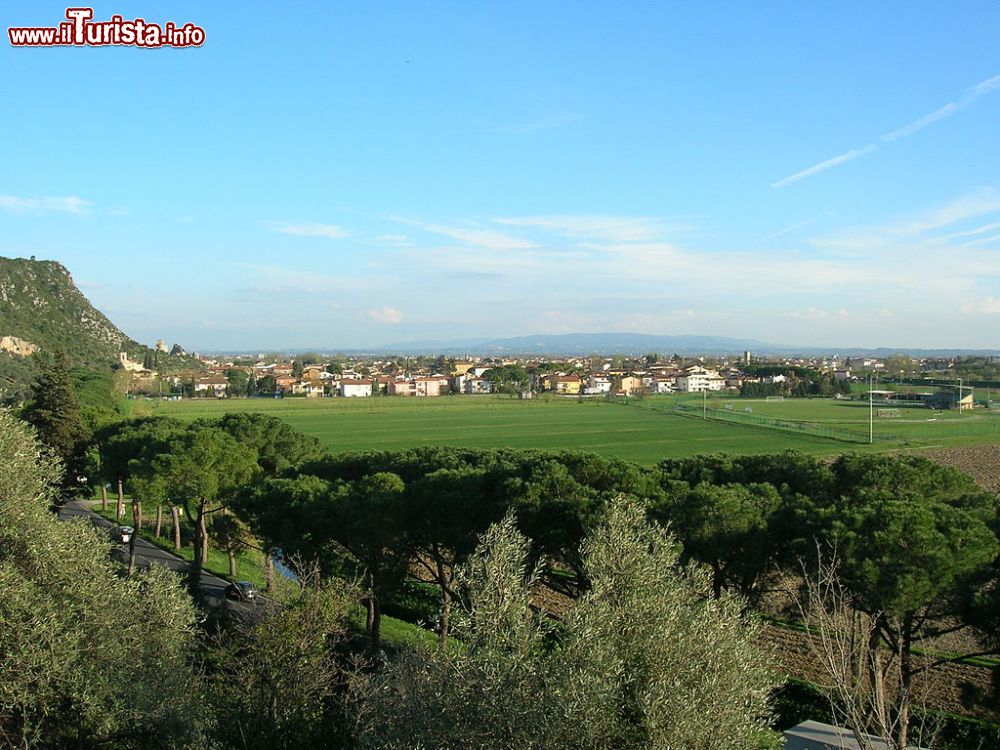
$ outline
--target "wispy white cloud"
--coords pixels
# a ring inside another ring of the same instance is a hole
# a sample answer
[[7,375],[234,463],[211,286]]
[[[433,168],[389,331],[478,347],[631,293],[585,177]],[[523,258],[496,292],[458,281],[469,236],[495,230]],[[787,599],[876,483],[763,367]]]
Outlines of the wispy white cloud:
[[[354,235],[362,244],[381,245],[350,278],[314,272],[254,267],[249,294],[256,304],[276,309],[307,297],[313,305],[337,298],[343,312],[311,321],[335,331],[404,330],[436,320],[453,322],[455,313],[475,313],[474,320],[503,320],[504,331],[640,330],[651,333],[694,332],[716,325],[765,339],[806,341],[811,335],[866,336],[874,329],[887,338],[907,333],[903,321],[959,322],[963,304],[972,312],[988,308],[1000,272],[994,248],[963,247],[960,243],[991,238],[1000,219],[1000,190],[988,187],[875,226],[807,231],[796,237],[798,250],[780,253],[744,246],[739,251],[699,242],[706,235],[695,225],[675,238],[673,218],[561,214],[499,217],[495,219],[427,221],[381,216],[382,224]],[[443,279],[456,289],[445,301],[428,300],[417,291]],[[772,233],[778,236],[807,227],[814,219],[806,219]],[[616,294],[623,302],[607,300]]]
[[397,324],[403,321],[403,315],[401,311],[394,307],[388,306],[371,308],[364,311],[365,317],[377,323],[386,324]]
[[[944,228],[969,219],[1000,213],[1000,191],[991,186],[959,197],[941,207],[925,213],[911,220],[892,225],[888,229],[894,233],[915,234]],[[991,227],[987,227],[984,231],[989,231]]]
[[411,263],[414,270],[432,270],[436,273],[444,272],[453,277],[468,277],[518,279],[524,280],[540,277],[553,272],[560,268],[568,274],[580,268],[585,256],[581,252],[543,248],[487,253],[470,253],[459,247],[423,248],[419,251],[405,250],[398,253],[392,267],[396,268],[400,262]]
[[268,226],[271,231],[293,236],[312,237],[319,237],[331,239],[342,239],[350,236],[350,232],[336,225],[317,223],[275,223]]
[[553,216],[508,217],[492,219],[496,223],[508,226],[532,229],[537,229],[572,238],[586,238],[617,242],[645,241],[661,237],[667,228],[665,220],[645,217],[623,217],[592,215],[555,215]]
[[959,244],[961,247],[969,247],[1000,242],[1000,233],[997,234]]
[[812,217],[783,228],[759,238],[756,242],[757,243],[763,242],[780,237],[796,231],[810,225],[815,221],[816,217]]
[[948,103],[934,111],[904,126],[882,136],[882,141],[889,142],[910,136],[923,129],[950,116],[971,105],[979,98],[993,91],[1000,89],[1000,75],[996,75],[977,84],[967,89],[959,100]]
[[0,208],[15,213],[25,213],[40,214],[52,212],[68,213],[80,216],[88,214],[93,205],[91,202],[75,196],[57,197],[39,197],[23,198],[11,195],[0,195]]
[[948,240],[974,236],[988,232],[1000,229],[1000,222],[997,222],[943,236],[940,238]]
[[860,158],[877,150],[878,146],[874,144],[869,144],[861,148],[851,150],[814,165],[808,168],[772,183],[771,188],[781,188],[839,165]]
[[351,292],[371,287],[378,280],[372,276],[365,277],[332,275],[311,270],[300,271],[282,267],[256,264],[236,263],[231,265],[249,272],[254,285],[251,291],[258,295],[294,296],[301,294],[319,294]]
[[391,247],[408,247],[414,244],[406,234],[384,234],[373,237],[370,241],[371,243]]
[[485,248],[489,250],[529,250],[536,246],[534,242],[490,229],[484,229],[477,227],[453,227],[440,224],[426,224],[419,222],[406,222],[415,224],[426,231],[452,238],[464,244]]
[[960,309],[962,313],[968,314],[970,313],[991,314],[1000,315],[1000,298],[995,298],[991,296],[986,296],[981,299],[973,302],[963,304]]
[[[964,229],[962,225],[984,217],[992,217],[1000,213],[1000,191],[993,187],[986,187],[958,197],[946,203],[882,225],[854,227],[811,238],[809,242],[814,248],[842,255],[866,255],[892,247],[912,253],[918,248],[927,249],[957,248],[972,244],[982,244],[990,238],[956,245],[955,240],[991,231],[998,222],[991,222],[983,226]],[[943,234],[939,232],[957,227],[959,231]]]

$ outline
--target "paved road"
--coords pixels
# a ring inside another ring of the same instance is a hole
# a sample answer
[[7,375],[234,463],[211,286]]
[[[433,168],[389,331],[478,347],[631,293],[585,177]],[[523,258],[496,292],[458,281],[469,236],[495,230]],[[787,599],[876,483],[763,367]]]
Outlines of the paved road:
[[[154,565],[163,565],[181,574],[186,574],[189,568],[188,562],[137,536],[135,540],[136,564],[140,569]],[[222,602],[240,609],[252,609],[252,604],[226,600],[224,594],[229,582],[203,570],[199,587],[206,604],[211,607],[219,606]],[[72,500],[60,507],[58,515],[61,520],[69,521],[77,519],[85,519],[98,528],[109,529],[115,524],[89,509],[94,501]],[[128,561],[128,545],[119,545],[113,549],[112,556],[125,565]]]

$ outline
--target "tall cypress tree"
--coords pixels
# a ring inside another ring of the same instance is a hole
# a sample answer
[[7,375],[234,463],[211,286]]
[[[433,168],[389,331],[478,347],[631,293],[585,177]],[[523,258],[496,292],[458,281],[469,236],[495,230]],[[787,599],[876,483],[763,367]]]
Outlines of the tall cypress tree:
[[79,459],[89,437],[89,431],[82,418],[79,404],[71,384],[65,357],[59,353],[52,363],[40,363],[40,374],[33,387],[34,398],[25,409],[24,418],[35,427],[41,440],[52,448],[63,460],[68,469],[72,469]]

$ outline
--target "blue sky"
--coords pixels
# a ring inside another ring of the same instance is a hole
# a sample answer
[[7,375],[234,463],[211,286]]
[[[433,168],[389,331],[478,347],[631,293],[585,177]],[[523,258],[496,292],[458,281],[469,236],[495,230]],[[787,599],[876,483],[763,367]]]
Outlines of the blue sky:
[[[204,26],[208,41],[198,49],[70,48],[0,49],[0,254],[63,261],[90,299],[135,339],[177,341],[191,350],[363,346],[411,340],[594,331],[746,336],[775,343],[827,346],[1000,347],[1000,5],[994,2],[933,3],[395,2],[120,2],[93,5],[98,21],[116,14]],[[0,1],[2,27],[53,25],[64,19],[65,3]]]

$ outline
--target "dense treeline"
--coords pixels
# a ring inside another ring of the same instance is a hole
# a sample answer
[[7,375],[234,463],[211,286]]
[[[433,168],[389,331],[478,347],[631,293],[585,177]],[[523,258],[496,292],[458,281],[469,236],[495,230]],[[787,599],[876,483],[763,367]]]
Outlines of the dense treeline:
[[[905,728],[913,705],[914,681],[937,662],[916,662],[915,653],[942,633],[968,629],[982,653],[993,653],[1000,628],[1000,515],[997,496],[980,490],[967,476],[913,456],[845,455],[830,463],[795,453],[738,457],[720,455],[666,460],[651,468],[577,452],[431,448],[329,455],[318,442],[263,414],[239,414],[188,423],[156,418],[86,423],[72,403],[71,379],[53,370],[52,387],[25,412],[56,454],[42,454],[24,426],[3,413],[4,496],[0,565],[16,596],[0,600],[0,620],[26,626],[3,629],[0,729],[19,746],[63,746],[62,735],[75,731],[79,748],[104,744],[243,747],[547,747],[765,747],[768,682],[750,614],[780,574],[811,574],[819,550],[833,553],[852,607],[873,622],[867,655],[892,654],[897,666],[891,704]],[[197,638],[192,612],[164,573],[117,579],[105,545],[79,526],[51,526],[41,510],[51,499],[60,461],[99,487],[107,483],[147,505],[183,508],[195,554],[188,581],[194,594],[210,544],[226,550],[279,548],[316,566],[285,607],[268,611],[259,626],[235,624]],[[83,647],[81,622],[92,618],[116,634],[149,677],[170,670],[164,690],[183,693],[169,732],[126,737],[129,721],[157,722],[163,707],[113,684],[89,685],[86,664],[118,671],[122,663]],[[380,619],[414,578],[433,587],[437,651],[383,652]],[[558,588],[578,601],[557,625],[531,608],[539,589]],[[691,716],[728,717],[730,746]],[[171,641],[162,658],[134,641],[150,616],[150,645]],[[30,698],[32,669],[50,669],[52,686]],[[48,627],[73,656],[38,652]],[[357,601],[367,610],[364,634],[354,635],[348,616]],[[61,593],[92,568],[96,577],[75,596]],[[700,677],[710,681],[720,702],[713,704]],[[643,675],[641,684],[608,676]],[[906,747],[906,729],[892,740]],[[684,657],[700,668],[683,670]],[[128,596],[143,607],[128,610]]]
[[[673,529],[682,545],[682,559],[706,566],[713,597],[734,591],[752,608],[777,574],[802,572],[802,565],[816,564],[817,548],[837,554],[842,585],[849,591],[852,607],[871,618],[870,659],[883,651],[898,655],[894,708],[901,716],[896,725],[908,728],[916,677],[934,665],[916,664],[914,653],[944,633],[965,629],[977,632],[982,654],[995,653],[997,632],[1000,515],[996,496],[978,488],[968,477],[919,457],[843,456],[829,464],[798,454],[741,457],[711,456],[663,461],[655,470],[572,452],[554,452],[431,448],[334,456],[306,463],[287,476],[259,484],[236,504],[256,529],[273,542],[332,563],[346,549],[368,574],[369,635],[378,644],[379,600],[391,596],[405,574],[405,563],[418,564],[439,589],[438,632],[442,651],[447,639],[452,601],[461,594],[456,573],[474,551],[478,535],[509,512],[528,539],[528,558],[574,574],[579,592],[593,585],[579,556],[580,542],[601,523],[614,499],[624,496],[641,503],[648,515]],[[896,737],[901,748],[907,745],[906,728]]]
[[919,640],[931,609],[935,618],[960,617],[971,626],[984,624],[992,600],[982,587],[996,575],[998,513],[996,496],[978,489],[968,477],[919,457],[844,456],[829,464],[795,453],[750,457],[710,456],[665,461],[653,469],[584,453],[436,448],[326,455],[314,441],[263,415],[232,415],[214,423],[182,424],[159,418],[126,423],[103,433],[101,473],[110,482],[122,477],[133,491],[159,502],[183,502],[196,527],[196,545],[206,545],[208,516],[224,508],[235,512],[268,545],[317,561],[326,575],[342,569],[346,557],[363,572],[368,591],[369,635],[377,645],[381,606],[415,567],[439,589],[438,632],[443,645],[447,640],[456,573],[486,529],[512,511],[530,544],[530,562],[543,562],[574,577],[576,591],[589,586],[579,558],[580,543],[613,498],[624,496],[642,502],[650,517],[675,530],[686,558],[708,566],[715,594],[732,589],[753,606],[779,570],[796,570],[818,541],[838,548],[860,601],[873,612],[886,610],[901,618],[899,627],[884,625],[889,644]]
[[851,390],[850,383],[846,380],[837,380],[832,373],[823,373],[806,367],[776,365],[749,364],[744,366],[744,373],[750,377],[765,379],[783,375],[784,380],[776,382],[745,382],[740,389],[740,396],[747,398],[764,398],[768,396],[793,396],[798,397],[821,396],[832,396],[838,394],[850,394]]
[[[561,629],[530,608],[530,593],[538,571],[511,513],[490,526],[453,572],[452,584],[463,592],[455,614],[460,641],[437,653],[419,649],[365,659],[351,635],[350,610],[361,593],[339,579],[303,573],[300,588],[280,606],[265,607],[259,620],[198,629],[192,604],[162,568],[123,577],[108,557],[108,545],[85,523],[61,524],[45,511],[56,491],[58,462],[42,451],[24,424],[0,412],[0,574],[6,594],[0,602],[0,712],[0,738],[11,747],[156,747],[281,748],[499,747],[652,748],[672,744],[752,750],[773,746],[768,703],[775,677],[736,596],[709,597],[706,576],[679,564],[680,545],[660,528],[647,522],[640,504],[615,502],[577,555],[591,586]],[[236,441],[218,425],[180,425],[162,420],[140,420],[107,434],[106,467],[129,472],[123,480],[137,490],[155,491],[145,467],[165,468],[170,478],[220,501],[230,493],[224,486],[261,479],[273,441]],[[378,473],[355,480],[371,495],[392,494],[394,483],[373,479]],[[201,478],[186,478],[163,461],[176,461]],[[230,469],[251,464],[257,469],[235,477]],[[252,437],[259,419],[241,422]]]

